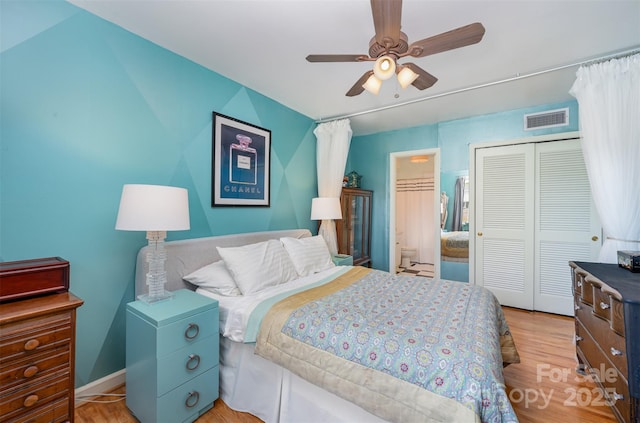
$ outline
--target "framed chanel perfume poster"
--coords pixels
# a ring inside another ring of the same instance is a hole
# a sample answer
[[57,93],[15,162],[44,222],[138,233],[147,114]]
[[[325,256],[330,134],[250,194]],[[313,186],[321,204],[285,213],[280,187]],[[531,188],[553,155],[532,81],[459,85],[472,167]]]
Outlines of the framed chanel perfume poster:
[[270,157],[271,131],[218,113],[213,112],[213,139],[212,190],[212,207],[221,206],[270,206]]

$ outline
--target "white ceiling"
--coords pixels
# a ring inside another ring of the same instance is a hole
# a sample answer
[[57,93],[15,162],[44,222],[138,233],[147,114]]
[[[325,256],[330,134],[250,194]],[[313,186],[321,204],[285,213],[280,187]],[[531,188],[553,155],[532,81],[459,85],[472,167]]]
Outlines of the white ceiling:
[[[374,34],[370,3],[363,0],[69,0],[75,4],[136,34],[277,101],[315,120],[351,115],[351,125],[355,135],[360,135],[524,107],[564,101],[573,98],[567,93],[575,79],[576,66],[550,72],[545,71],[624,51],[640,48],[640,0],[578,0],[442,1],[408,0],[403,2],[402,30],[409,36],[409,43],[474,22],[481,22],[487,30],[480,44],[412,60],[440,80],[432,87],[421,92],[411,86],[404,90],[392,79],[385,81],[378,97],[365,92],[356,97],[345,97],[346,93],[359,77],[372,66],[372,62],[346,63],[308,63],[304,58],[309,54],[368,54],[368,42]],[[490,83],[513,78],[510,82],[495,84]],[[381,108],[385,110],[358,114]],[[539,75],[521,78],[542,71]],[[405,103],[402,107],[388,107]]]

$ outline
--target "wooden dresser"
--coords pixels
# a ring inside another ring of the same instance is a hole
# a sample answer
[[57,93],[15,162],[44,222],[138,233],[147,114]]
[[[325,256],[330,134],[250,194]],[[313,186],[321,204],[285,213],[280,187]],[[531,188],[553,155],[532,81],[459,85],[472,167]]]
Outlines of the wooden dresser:
[[74,412],[74,378],[76,309],[84,302],[70,293],[58,293],[0,304],[0,421],[4,423],[15,422],[73,422]]
[[640,274],[620,268],[615,264],[610,264],[579,262],[569,262],[572,272],[575,313],[576,349],[579,368],[594,375],[597,383],[619,421],[624,422],[640,422],[640,344],[638,340],[640,333]]

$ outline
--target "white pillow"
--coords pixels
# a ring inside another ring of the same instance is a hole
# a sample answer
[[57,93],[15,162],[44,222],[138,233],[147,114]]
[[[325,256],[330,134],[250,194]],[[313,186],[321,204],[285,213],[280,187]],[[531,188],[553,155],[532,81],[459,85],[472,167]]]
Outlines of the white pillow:
[[280,239],[290,257],[297,272],[301,276],[307,276],[335,266],[327,245],[323,237],[319,236],[314,236],[300,239],[288,237]]
[[278,285],[296,279],[298,274],[282,244],[277,240],[270,240],[263,242],[237,247],[216,247],[240,290],[245,295],[255,293],[267,287]]
[[235,282],[225,265],[224,261],[220,260],[203,267],[183,277],[183,279],[202,288],[221,295],[228,296],[238,296],[242,295]]

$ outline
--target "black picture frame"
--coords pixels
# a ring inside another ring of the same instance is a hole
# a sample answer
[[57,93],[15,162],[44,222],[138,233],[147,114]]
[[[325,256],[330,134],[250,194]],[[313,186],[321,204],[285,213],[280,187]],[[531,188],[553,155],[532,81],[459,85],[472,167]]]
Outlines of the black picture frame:
[[227,206],[239,206],[270,207],[270,165],[271,131],[213,111],[212,158],[212,207]]

